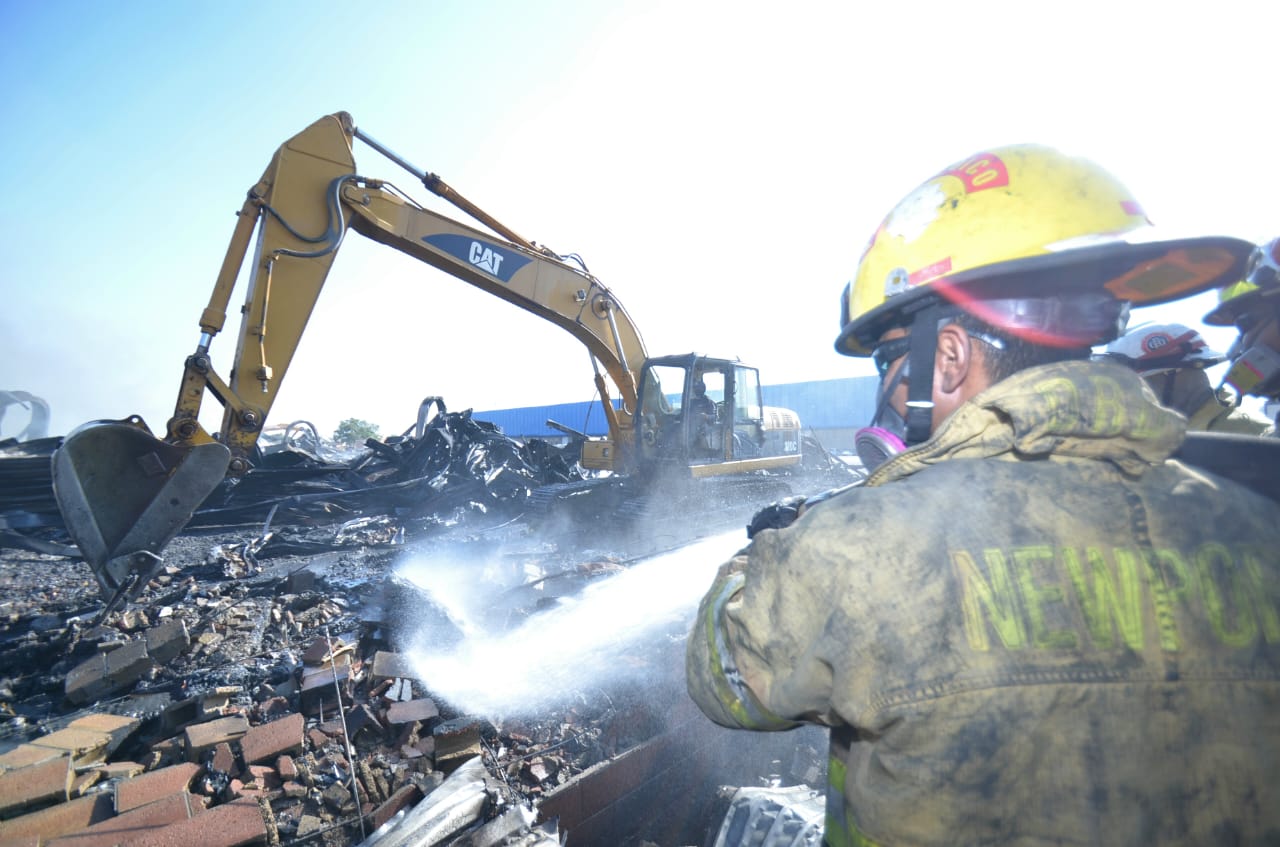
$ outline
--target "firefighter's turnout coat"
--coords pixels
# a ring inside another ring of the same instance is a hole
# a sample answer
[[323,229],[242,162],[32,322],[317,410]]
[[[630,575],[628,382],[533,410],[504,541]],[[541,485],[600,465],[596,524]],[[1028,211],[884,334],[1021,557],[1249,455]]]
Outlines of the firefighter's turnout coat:
[[721,571],[702,604],[688,646],[688,691],[708,716],[726,726],[770,730],[810,721],[831,726],[827,835],[829,844],[1214,844],[1280,840],[1280,506],[1234,483],[1168,459],[1184,438],[1185,419],[1160,407],[1136,374],[1104,363],[1070,362],[1028,369],[992,387],[957,410],[928,441],[888,461],[861,486],[810,508],[790,528],[764,531]]

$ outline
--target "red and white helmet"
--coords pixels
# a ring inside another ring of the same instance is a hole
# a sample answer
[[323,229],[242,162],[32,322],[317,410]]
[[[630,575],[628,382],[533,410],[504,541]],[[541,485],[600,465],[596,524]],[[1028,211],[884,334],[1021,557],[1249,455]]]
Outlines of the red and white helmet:
[[1117,360],[1144,376],[1174,370],[1189,368],[1207,368],[1225,361],[1226,356],[1210,348],[1199,332],[1180,323],[1139,325],[1108,345],[1102,357]]

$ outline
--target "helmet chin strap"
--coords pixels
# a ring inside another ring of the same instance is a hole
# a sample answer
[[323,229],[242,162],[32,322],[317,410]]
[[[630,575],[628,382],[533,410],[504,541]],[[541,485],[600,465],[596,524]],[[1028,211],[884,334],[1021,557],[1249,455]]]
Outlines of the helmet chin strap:
[[914,316],[910,333],[911,344],[909,353],[910,371],[908,378],[908,391],[905,444],[910,447],[927,441],[931,434],[934,403],[932,398],[934,367],[937,345],[938,322],[952,314],[953,310],[943,308],[935,304],[920,311]]

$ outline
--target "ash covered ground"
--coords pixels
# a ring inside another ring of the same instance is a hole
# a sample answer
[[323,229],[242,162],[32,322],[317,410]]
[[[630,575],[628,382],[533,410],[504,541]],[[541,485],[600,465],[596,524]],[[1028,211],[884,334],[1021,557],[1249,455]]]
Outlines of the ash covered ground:
[[821,733],[751,734],[717,730],[695,710],[684,691],[684,643],[696,604],[720,564],[745,541],[744,525],[761,505],[789,493],[814,493],[849,481],[847,469],[827,464],[803,478],[767,476],[639,497],[626,483],[597,485],[555,449],[513,441],[467,413],[447,413],[441,412],[416,434],[376,443],[352,460],[292,448],[270,456],[246,479],[226,483],[164,551],[164,568],[133,601],[105,613],[97,582],[62,528],[49,483],[49,458],[59,439],[9,445],[0,455],[0,664],[0,844],[264,844],[677,845],[710,843],[723,808],[720,785],[822,784]]
[[[0,841],[28,819],[83,798],[108,797],[117,803],[82,822],[85,833],[118,819],[120,788],[154,774],[194,766],[181,789],[201,815],[165,824],[176,828],[215,811],[255,807],[262,832],[250,818],[251,843],[363,844],[384,821],[425,809],[446,789],[452,809],[459,775],[472,795],[459,829],[428,843],[555,844],[565,833],[538,815],[542,802],[583,774],[665,733],[673,714],[689,715],[683,679],[683,645],[693,606],[717,565],[744,540],[742,512],[725,511],[677,526],[668,521],[621,538],[595,533],[547,541],[512,523],[474,532],[457,528],[407,540],[394,523],[372,519],[338,527],[282,526],[264,537],[259,526],[186,531],[166,549],[165,570],[130,604],[97,621],[102,602],[88,565],[67,558],[17,549],[0,550],[0,768],[17,774],[32,746],[102,714],[128,720],[100,749],[70,750],[74,784],[62,793],[0,810]],[[773,766],[775,780],[816,779],[817,748],[801,745],[806,755]],[[293,733],[262,755],[255,737],[274,725]],[[131,649],[135,659],[116,670],[107,666]],[[638,820],[633,844],[647,843],[646,828]]]

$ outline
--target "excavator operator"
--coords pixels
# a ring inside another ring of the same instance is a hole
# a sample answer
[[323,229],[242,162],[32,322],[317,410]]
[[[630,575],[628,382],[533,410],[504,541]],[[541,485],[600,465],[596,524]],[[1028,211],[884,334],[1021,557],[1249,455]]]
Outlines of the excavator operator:
[[[1250,258],[1244,279],[1223,288],[1219,293],[1219,305],[1203,318],[1206,324],[1222,326],[1236,326],[1240,333],[1227,355],[1232,364],[1224,380],[1242,393],[1267,398],[1273,402],[1280,401],[1280,237],[1259,246]],[[1265,435],[1280,435],[1280,411]]]
[[721,569],[701,604],[687,647],[688,692],[708,717],[724,726],[769,731],[811,722],[830,727],[825,833],[826,844],[1257,844],[1280,830],[1280,505],[1230,480],[1169,460],[1184,438],[1186,418],[1161,406],[1135,372],[1091,361],[1091,347],[1116,338],[1129,306],[1165,302],[1239,279],[1252,244],[1235,238],[1150,239],[1146,216],[1125,188],[1100,166],[1042,146],[1021,145],[989,150],[959,162],[924,182],[889,213],[867,247],[844,295],[838,352],[873,358],[882,378],[874,424],[887,457],[861,485],[796,510],[793,524],[764,529]]
[[702,374],[695,374],[692,387],[692,395],[687,405],[687,410],[694,428],[695,436],[695,444],[701,451],[710,451],[713,447],[711,435],[717,421],[717,408],[715,403],[706,393],[706,385]]
[[1146,381],[1162,404],[1187,416],[1189,430],[1261,435],[1268,427],[1268,421],[1239,407],[1239,401],[1224,387],[1215,390],[1205,369],[1226,361],[1226,356],[1211,348],[1199,332],[1181,324],[1171,323],[1137,326],[1109,345],[1099,358],[1121,364],[1134,370]]

